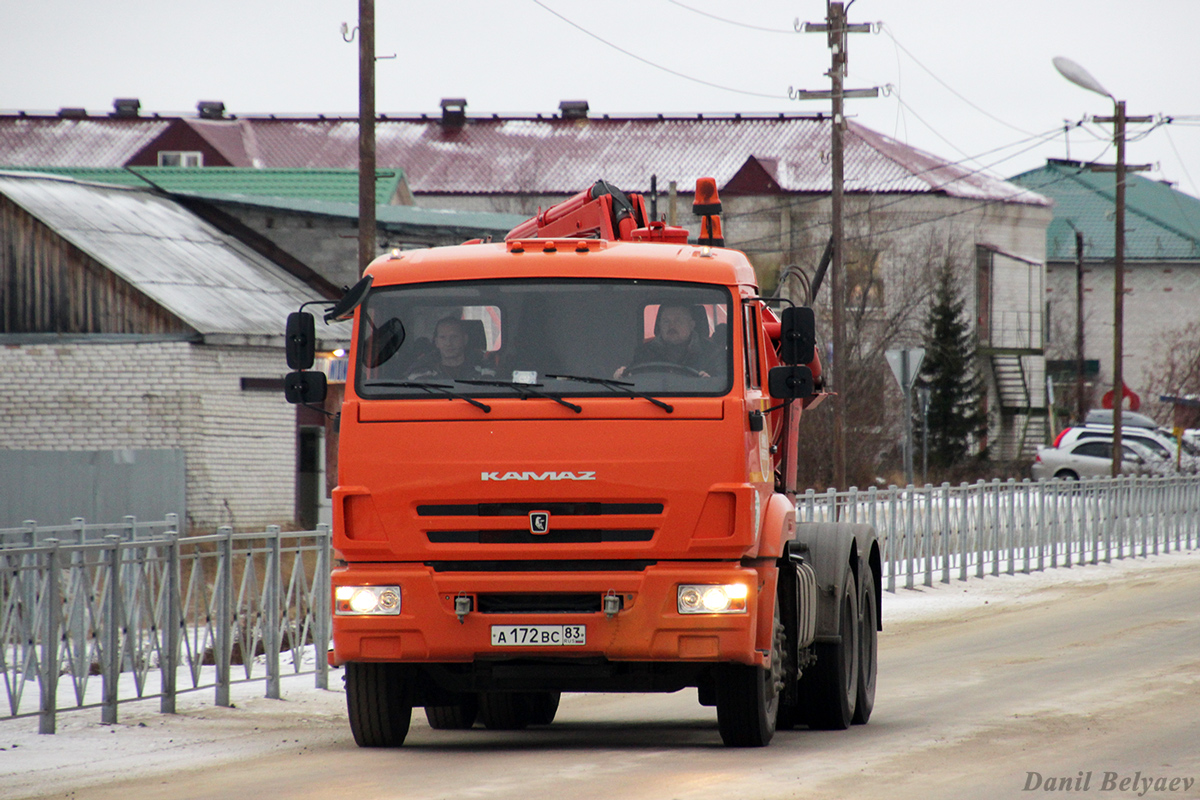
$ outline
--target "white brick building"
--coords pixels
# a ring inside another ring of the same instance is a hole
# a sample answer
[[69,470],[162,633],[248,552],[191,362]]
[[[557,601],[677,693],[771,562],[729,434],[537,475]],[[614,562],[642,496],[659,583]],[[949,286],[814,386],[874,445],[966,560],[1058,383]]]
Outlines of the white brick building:
[[[1073,419],[1077,410],[1074,400],[1077,314],[1076,230],[1083,234],[1082,301],[1084,322],[1085,408],[1098,408],[1112,384],[1114,297],[1114,174],[1091,172],[1080,162],[1050,160],[1045,167],[1016,176],[1011,180],[1054,199],[1054,219],[1047,232],[1047,265],[1046,294],[1048,351],[1058,369],[1054,377],[1061,421]],[[1200,201],[1169,186],[1131,173],[1127,176],[1123,367],[1123,381],[1140,403],[1157,403],[1154,368],[1171,336],[1189,324],[1200,323]],[[1169,415],[1161,413],[1159,422],[1170,424]]]
[[[250,529],[273,523],[288,524],[297,518],[297,415],[281,394],[284,364],[282,328],[287,314],[305,301],[322,298],[316,290],[203,223],[172,202],[147,191],[92,185],[68,179],[0,172],[0,284],[7,290],[0,309],[0,450],[86,451],[124,449],[179,449],[186,455],[186,516],[192,528],[207,531],[222,523]],[[53,491],[53,487],[29,486],[27,491]],[[76,512],[64,508],[62,522]]]

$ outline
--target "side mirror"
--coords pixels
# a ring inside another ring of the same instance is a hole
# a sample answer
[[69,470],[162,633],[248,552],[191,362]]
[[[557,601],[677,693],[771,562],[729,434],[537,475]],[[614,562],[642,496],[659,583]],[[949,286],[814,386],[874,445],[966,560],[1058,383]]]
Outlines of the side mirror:
[[807,364],[813,361],[815,354],[815,316],[812,308],[801,306],[784,308],[781,313],[781,360],[786,364]]
[[327,394],[327,381],[324,373],[315,371],[295,371],[288,374],[284,380],[285,399],[291,404],[319,404],[324,402]]
[[323,320],[327,323],[334,320],[342,320],[347,319],[364,299],[373,282],[373,274],[364,277],[346,292],[342,299],[325,313]]
[[393,317],[385,322],[372,332],[364,343],[365,356],[362,360],[369,368],[375,368],[386,362],[399,350],[406,338],[406,330],[400,319]]
[[315,319],[311,313],[300,311],[288,315],[286,326],[285,344],[286,358],[288,366],[295,370],[307,370],[313,366],[315,355]]
[[812,373],[808,367],[800,365],[773,367],[768,374],[768,390],[771,396],[778,399],[805,399],[811,397],[814,392],[814,385]]

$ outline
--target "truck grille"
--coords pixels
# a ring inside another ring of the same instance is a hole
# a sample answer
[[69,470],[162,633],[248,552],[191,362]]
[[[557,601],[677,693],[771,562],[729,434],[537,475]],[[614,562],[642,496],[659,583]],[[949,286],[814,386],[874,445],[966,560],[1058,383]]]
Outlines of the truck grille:
[[417,506],[417,514],[422,517],[437,516],[461,517],[466,516],[494,517],[501,516],[527,516],[530,512],[545,511],[554,516],[652,515],[661,515],[665,509],[662,503],[560,502],[518,502],[463,504],[426,504]]
[[648,529],[583,529],[553,530],[545,534],[533,534],[526,530],[500,529],[496,530],[439,530],[426,532],[429,542],[434,543],[524,544],[638,542],[651,541],[655,531]]

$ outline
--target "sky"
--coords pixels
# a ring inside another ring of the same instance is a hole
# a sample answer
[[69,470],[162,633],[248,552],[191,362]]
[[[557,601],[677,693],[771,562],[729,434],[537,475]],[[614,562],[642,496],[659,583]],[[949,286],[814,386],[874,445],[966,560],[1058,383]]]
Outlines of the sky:
[[[1042,165],[1047,157],[1114,162],[1111,125],[1081,121],[1113,113],[1113,100],[1072,85],[1055,71],[1051,58],[1064,55],[1085,67],[1115,98],[1126,100],[1128,115],[1154,116],[1158,124],[1130,125],[1127,162],[1155,166],[1147,175],[1200,197],[1200,49],[1200,0],[1002,0],[853,0],[847,16],[851,22],[876,23],[872,32],[850,35],[848,88],[884,87],[880,98],[847,101],[847,114],[868,127],[971,169],[1005,178]],[[553,115],[561,100],[588,100],[592,115],[828,112],[828,101],[789,100],[789,89],[829,89],[829,53],[823,33],[796,33],[795,22],[824,20],[825,0],[605,0],[376,0],[377,113],[393,115],[439,114],[441,97],[466,97],[468,114]],[[137,97],[144,113],[194,114],[198,101],[223,101],[229,114],[358,114],[357,42],[344,42],[340,24],[357,25],[358,0],[209,0],[195,4],[137,0],[0,0],[0,112],[54,113],[61,107],[84,107],[94,114],[108,113],[116,97]]]

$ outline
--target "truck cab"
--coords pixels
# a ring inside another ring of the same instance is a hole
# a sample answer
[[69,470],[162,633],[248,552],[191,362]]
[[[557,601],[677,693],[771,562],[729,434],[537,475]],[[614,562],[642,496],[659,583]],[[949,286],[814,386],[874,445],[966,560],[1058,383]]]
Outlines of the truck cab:
[[[739,251],[672,240],[527,236],[497,242],[398,252],[379,258],[368,269],[369,290],[355,312],[350,369],[340,415],[338,484],[333,493],[335,568],[332,664],[345,666],[351,728],[360,746],[402,744],[413,707],[423,707],[434,728],[513,728],[552,721],[561,691],[671,692],[694,686],[702,703],[716,706],[722,740],[741,747],[767,744],[776,728],[802,722],[833,728],[867,720],[874,691],[874,632],[878,627],[878,542],[865,526],[801,526],[810,535],[798,537],[794,506],[795,444],[802,407],[818,401],[819,362],[812,349],[811,315],[776,309],[759,295],[752,266]],[[800,340],[803,363],[785,363],[783,341]]]

